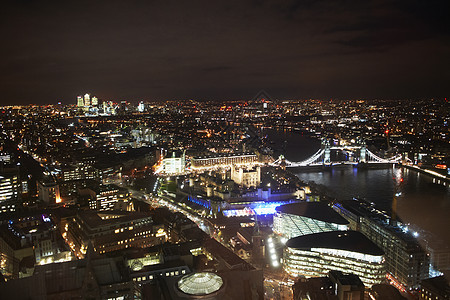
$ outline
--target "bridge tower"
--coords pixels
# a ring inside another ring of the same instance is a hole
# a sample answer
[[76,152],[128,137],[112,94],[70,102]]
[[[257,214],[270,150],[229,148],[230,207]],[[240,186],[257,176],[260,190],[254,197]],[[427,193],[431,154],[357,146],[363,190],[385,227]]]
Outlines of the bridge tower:
[[366,163],[366,144],[364,140],[361,140],[360,143],[361,148],[360,149],[360,156],[359,163]]
[[324,149],[324,158],[323,163],[326,164],[330,164],[331,162],[331,148],[329,140],[325,138],[325,139],[322,140],[322,146]]
[[286,170],[286,160],[283,154],[282,153],[279,157],[280,163],[280,167],[284,170]]

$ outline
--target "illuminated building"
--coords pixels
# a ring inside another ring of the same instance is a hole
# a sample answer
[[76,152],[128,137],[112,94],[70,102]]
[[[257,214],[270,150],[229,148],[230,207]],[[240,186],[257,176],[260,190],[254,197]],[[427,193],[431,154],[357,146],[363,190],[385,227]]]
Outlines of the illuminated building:
[[349,222],[327,205],[320,202],[300,202],[277,206],[273,221],[273,231],[287,238],[291,238],[308,234],[330,231],[341,230],[347,230]]
[[409,231],[406,226],[401,227],[399,222],[395,222],[385,214],[366,203],[359,201],[350,200],[337,203],[333,206],[340,214],[352,221],[359,230],[385,252],[386,265],[386,269],[389,274],[388,279],[400,289],[410,288],[418,285],[420,281],[429,277],[429,270],[430,258],[422,248],[416,239],[413,232]]
[[85,94],[84,97],[84,105],[85,107],[89,107],[91,104],[90,100],[90,96],[89,94]]
[[130,210],[131,206],[130,195],[128,191],[115,185],[104,185],[102,184],[97,187],[87,188],[85,192],[83,190],[82,193],[89,194],[90,197],[89,206],[90,209],[99,210]]
[[172,156],[170,157],[165,157],[162,162],[163,169],[162,169],[164,173],[169,174],[174,174],[183,173],[185,170],[185,155],[184,151],[180,156],[179,154],[178,158],[176,152],[172,152]]
[[154,224],[150,214],[142,212],[115,212],[111,211],[100,212],[88,211],[79,211],[75,217],[67,222],[65,226],[64,225],[66,241],[77,257],[84,257],[89,243],[92,242],[96,252],[100,253],[104,253],[131,247],[144,248],[152,246],[166,241],[167,235],[163,225]]
[[[145,299],[161,298],[178,300],[187,299],[264,299],[263,276],[262,270],[255,269],[254,267],[243,260],[230,250],[213,239],[207,238],[198,249],[190,249],[191,255],[195,255],[195,250],[205,254],[210,260],[214,261],[216,272],[203,271],[190,273],[189,264],[181,265],[182,261],[166,261],[163,264],[144,267],[148,271],[142,272],[139,277],[138,272],[132,272],[133,279],[138,283],[143,282],[155,287],[154,292],[146,295]],[[183,262],[188,256],[184,255]],[[143,293],[147,293],[144,289]]]
[[61,200],[59,186],[56,182],[52,181],[48,181],[44,180],[45,181],[38,181],[38,196],[39,200],[40,200],[47,204],[56,204],[61,202]]
[[334,270],[357,275],[365,285],[369,287],[375,284],[380,283],[385,279],[384,253],[381,249],[368,239],[362,233],[355,231],[331,231],[305,235],[293,238],[287,241],[283,256],[283,267],[288,274],[295,277],[304,276],[308,278],[326,276],[328,272]]
[[144,112],[145,108],[145,106],[142,100],[138,105],[138,108],[137,108],[139,112]]
[[84,100],[82,96],[78,96],[77,99],[77,106],[80,107],[84,107]]
[[17,202],[16,204],[18,198],[20,185],[18,178],[18,174],[16,170],[12,172],[2,172],[0,176],[0,213],[11,212],[16,211]]
[[257,187],[260,185],[261,177],[261,170],[260,166],[258,166],[251,168],[237,167],[234,165],[232,165],[231,170],[231,179],[239,185],[246,187]]
[[249,164],[254,164],[258,162],[258,157],[254,154],[246,153],[248,154],[231,154],[212,156],[202,157],[198,157],[192,158],[191,163],[191,167],[194,169],[204,168],[225,167],[231,167],[232,165]]
[[98,98],[94,96],[92,98],[92,106],[97,107],[98,105]]

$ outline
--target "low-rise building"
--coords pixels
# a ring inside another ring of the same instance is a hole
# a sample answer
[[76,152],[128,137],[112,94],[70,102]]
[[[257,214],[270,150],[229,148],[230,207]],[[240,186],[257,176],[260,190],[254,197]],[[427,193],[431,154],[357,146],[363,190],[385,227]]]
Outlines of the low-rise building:
[[260,166],[256,166],[251,168],[241,167],[236,167],[234,164],[231,168],[231,179],[237,184],[241,186],[249,188],[251,187],[255,187],[255,188],[259,186],[261,182],[261,168]]
[[63,234],[68,244],[77,257],[84,257],[89,243],[92,243],[96,252],[100,253],[104,253],[131,247],[144,248],[152,246],[167,241],[167,234],[162,224],[154,224],[151,214],[146,212],[135,212],[117,211],[99,212],[87,210],[88,211],[79,211],[76,216],[69,220],[64,226],[65,231]]

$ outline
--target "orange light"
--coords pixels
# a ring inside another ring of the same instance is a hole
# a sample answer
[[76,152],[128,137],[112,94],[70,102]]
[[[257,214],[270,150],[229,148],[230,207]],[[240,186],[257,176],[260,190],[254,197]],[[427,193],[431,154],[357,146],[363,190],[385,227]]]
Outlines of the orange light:
[[437,164],[435,167],[439,169],[447,169],[447,165],[443,164]]

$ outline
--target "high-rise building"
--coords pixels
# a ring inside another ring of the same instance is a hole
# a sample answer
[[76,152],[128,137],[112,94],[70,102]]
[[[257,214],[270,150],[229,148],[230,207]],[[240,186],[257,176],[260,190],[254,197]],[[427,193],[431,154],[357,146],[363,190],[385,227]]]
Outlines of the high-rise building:
[[143,101],[141,101],[138,106],[138,111],[140,112],[144,112],[145,109],[145,105]]
[[82,96],[78,96],[77,99],[77,106],[80,107],[84,107],[84,100]]
[[98,98],[94,96],[92,98],[92,106],[97,107],[98,105]]
[[91,104],[90,99],[90,95],[86,93],[84,96],[84,105],[85,107],[89,107]]
[[386,265],[386,269],[388,273],[388,278],[395,286],[401,290],[408,288],[417,287],[420,281],[429,277],[429,272],[430,258],[422,248],[411,231],[409,231],[397,221],[394,221],[382,212],[376,209],[372,205],[359,201],[349,200],[334,205],[334,208],[343,216],[353,222],[360,231],[385,252]]

